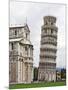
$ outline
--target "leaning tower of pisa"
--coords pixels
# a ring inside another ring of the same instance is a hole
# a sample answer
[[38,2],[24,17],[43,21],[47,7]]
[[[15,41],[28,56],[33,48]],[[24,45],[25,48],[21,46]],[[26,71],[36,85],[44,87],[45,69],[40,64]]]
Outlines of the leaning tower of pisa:
[[39,64],[38,79],[40,81],[56,81],[56,59],[57,45],[57,32],[58,28],[56,26],[56,17],[52,16],[46,16],[42,19],[44,19],[44,25],[42,26],[41,35],[41,39],[40,54],[40,60]]

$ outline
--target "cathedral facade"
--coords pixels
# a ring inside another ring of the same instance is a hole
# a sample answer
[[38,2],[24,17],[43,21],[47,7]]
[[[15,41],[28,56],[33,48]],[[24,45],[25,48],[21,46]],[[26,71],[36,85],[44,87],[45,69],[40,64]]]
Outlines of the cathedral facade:
[[30,37],[30,31],[28,25],[27,24],[23,26],[18,26],[10,27],[9,30],[9,82],[10,84],[15,83],[31,83],[33,80],[33,45],[31,44]]
[[41,39],[40,54],[40,60],[39,64],[38,79],[40,81],[56,81],[56,59],[57,45],[57,33],[58,27],[57,29],[55,22],[56,24],[56,17],[52,16],[45,16],[44,19],[44,25],[42,26],[41,35]]

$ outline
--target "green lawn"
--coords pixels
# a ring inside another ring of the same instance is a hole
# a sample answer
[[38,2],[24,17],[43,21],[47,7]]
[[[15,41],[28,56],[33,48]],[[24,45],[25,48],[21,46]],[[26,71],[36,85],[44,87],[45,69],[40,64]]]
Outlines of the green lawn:
[[64,82],[39,82],[41,83],[37,83],[25,84],[15,84],[9,85],[9,89],[13,89],[26,88],[32,88],[41,87],[45,87],[58,86],[65,86],[67,84]]

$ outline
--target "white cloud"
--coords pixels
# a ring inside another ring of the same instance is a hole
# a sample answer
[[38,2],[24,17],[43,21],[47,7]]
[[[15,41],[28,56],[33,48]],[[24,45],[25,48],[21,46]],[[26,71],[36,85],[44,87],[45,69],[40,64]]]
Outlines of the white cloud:
[[[34,46],[34,62],[36,66],[38,65],[39,61],[39,56],[40,50],[39,52],[40,44],[40,40],[41,36],[40,38],[41,31],[41,27],[43,24],[43,16],[50,15],[52,15],[56,17],[57,19],[56,25],[58,28],[58,45],[57,49],[58,47],[57,62],[57,66],[60,67],[61,65],[60,66],[59,62],[62,62],[62,66],[65,66],[64,64],[65,62],[65,58],[63,61],[62,57],[63,58],[66,56],[64,55],[66,54],[62,53],[62,48],[63,50],[63,52],[65,52],[65,48],[64,50],[65,46],[65,7],[64,5],[56,4],[50,4],[42,3],[44,4],[40,3],[33,3],[29,2],[31,3],[23,2],[12,2],[14,1],[10,2],[10,25],[11,23],[14,24],[22,24],[26,22],[26,16],[27,18],[27,23],[29,26],[31,33],[31,40]],[[60,56],[61,54],[61,58]]]

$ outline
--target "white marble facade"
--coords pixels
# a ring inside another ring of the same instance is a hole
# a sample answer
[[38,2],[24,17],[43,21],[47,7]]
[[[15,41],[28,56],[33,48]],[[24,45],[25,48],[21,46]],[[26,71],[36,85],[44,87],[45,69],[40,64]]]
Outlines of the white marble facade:
[[30,41],[30,31],[28,25],[27,24],[24,26],[20,26],[10,27],[9,30],[9,81],[10,85],[12,83],[31,83],[33,80],[33,46]]
[[38,79],[40,81],[56,81],[56,59],[57,45],[57,36],[58,28],[56,26],[56,17],[52,16],[44,16],[44,25],[42,26],[41,35],[41,40],[40,55],[40,60],[39,64]]

